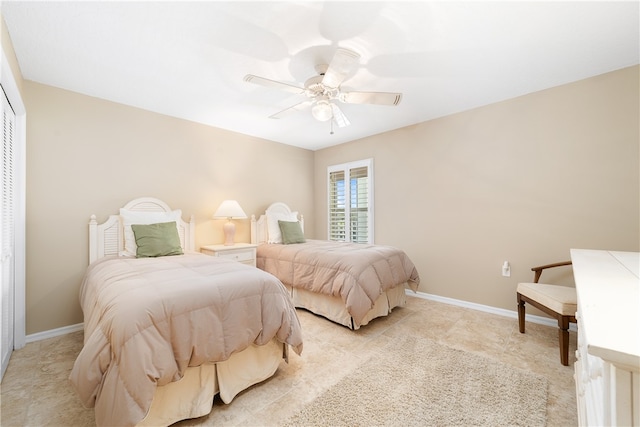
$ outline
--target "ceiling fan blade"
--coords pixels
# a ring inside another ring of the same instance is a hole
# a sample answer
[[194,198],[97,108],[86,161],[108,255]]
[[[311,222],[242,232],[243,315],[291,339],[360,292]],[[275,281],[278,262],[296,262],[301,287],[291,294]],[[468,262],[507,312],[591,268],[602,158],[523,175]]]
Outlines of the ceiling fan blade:
[[289,84],[249,74],[244,77],[244,81],[260,85],[267,87],[279,89],[298,94],[304,94],[305,90],[304,88]]
[[345,127],[351,124],[350,123],[350,122],[341,110],[335,103],[331,103],[333,118],[338,126],[339,127]]
[[390,105],[394,106],[399,104],[402,98],[402,93],[380,92],[344,92],[339,95],[339,100],[345,103],[356,104],[367,104]]
[[331,88],[338,88],[359,60],[360,55],[350,50],[342,48],[338,48],[325,73],[322,83],[324,85]]
[[311,105],[314,101],[308,100],[301,102],[271,115],[269,118],[274,119],[279,119],[287,117],[296,112],[301,111],[305,109]]

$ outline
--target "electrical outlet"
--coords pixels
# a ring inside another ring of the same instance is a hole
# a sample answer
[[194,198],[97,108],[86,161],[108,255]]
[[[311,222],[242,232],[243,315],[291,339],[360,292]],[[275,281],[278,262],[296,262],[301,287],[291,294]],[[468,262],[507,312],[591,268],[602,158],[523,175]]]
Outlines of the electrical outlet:
[[502,276],[505,277],[510,277],[510,265],[508,261],[504,261],[503,265],[502,266]]

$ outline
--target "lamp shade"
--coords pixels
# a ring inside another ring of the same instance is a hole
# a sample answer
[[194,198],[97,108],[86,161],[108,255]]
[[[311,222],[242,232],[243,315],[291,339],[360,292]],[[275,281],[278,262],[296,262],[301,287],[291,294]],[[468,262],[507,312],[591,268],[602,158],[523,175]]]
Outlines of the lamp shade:
[[234,200],[224,200],[214,214],[213,218],[215,219],[228,218],[226,219],[239,218],[247,218],[247,216],[240,206],[238,202]]

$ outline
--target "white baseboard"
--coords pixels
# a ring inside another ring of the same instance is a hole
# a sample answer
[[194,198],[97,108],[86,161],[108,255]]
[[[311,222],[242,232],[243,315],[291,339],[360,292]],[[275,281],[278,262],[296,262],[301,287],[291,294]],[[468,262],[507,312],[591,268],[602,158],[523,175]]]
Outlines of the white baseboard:
[[80,324],[71,325],[63,327],[45,331],[32,334],[26,335],[26,343],[30,343],[67,334],[83,330],[83,323],[78,323]]
[[[451,298],[420,292],[415,293],[410,290],[406,290],[407,295],[452,305],[471,309],[517,319],[517,312],[513,311]],[[26,336],[26,343],[28,343],[55,337],[83,330],[83,323],[72,325],[32,334]],[[527,314],[526,321],[553,327],[557,327],[557,321],[554,319]],[[575,324],[570,324],[570,330],[578,331]]]
[[[507,317],[517,319],[517,311],[508,310],[461,300],[441,296],[420,292],[415,293],[407,288],[406,295],[420,298],[476,310]],[[528,322],[540,324],[557,328],[558,324],[556,320],[551,318],[527,314],[524,319]],[[577,325],[572,323],[571,322],[569,330],[577,331]]]

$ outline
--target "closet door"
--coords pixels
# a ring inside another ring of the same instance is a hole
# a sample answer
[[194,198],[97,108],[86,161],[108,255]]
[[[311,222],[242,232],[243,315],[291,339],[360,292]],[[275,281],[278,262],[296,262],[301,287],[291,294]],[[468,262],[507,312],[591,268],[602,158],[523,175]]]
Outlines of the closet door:
[[3,90],[1,95],[2,131],[2,170],[0,186],[2,192],[0,210],[1,233],[0,248],[0,275],[2,291],[0,297],[1,338],[0,345],[1,364],[0,381],[4,374],[14,347],[14,312],[15,278],[15,192],[16,185],[15,180],[16,173],[15,146],[14,136],[15,132],[15,114],[7,99],[6,95]]

